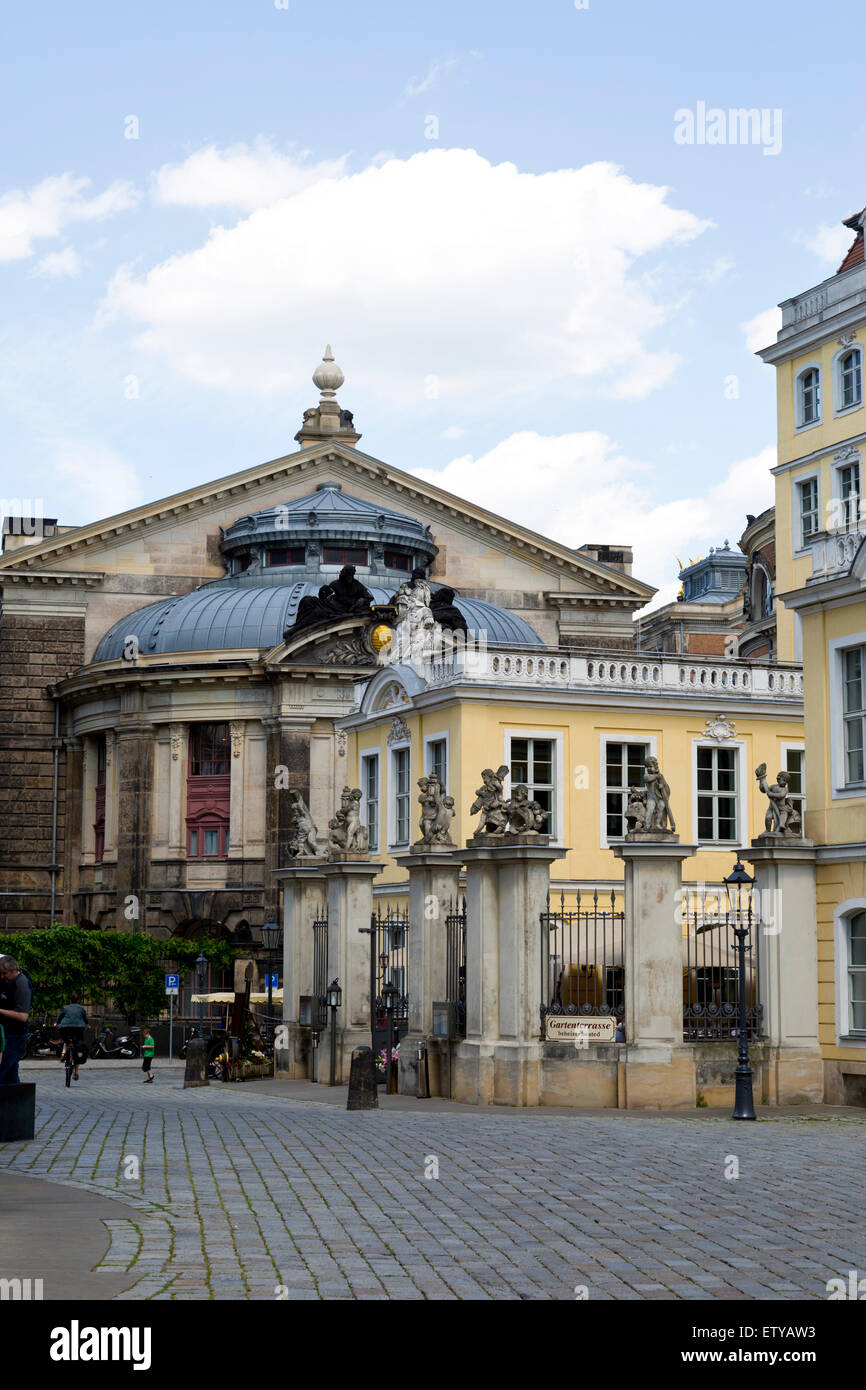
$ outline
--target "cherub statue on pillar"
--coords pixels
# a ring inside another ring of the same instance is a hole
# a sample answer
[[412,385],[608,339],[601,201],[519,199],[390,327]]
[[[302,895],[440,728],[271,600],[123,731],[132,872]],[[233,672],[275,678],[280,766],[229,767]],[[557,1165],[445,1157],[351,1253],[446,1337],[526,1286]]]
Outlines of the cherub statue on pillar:
[[481,813],[481,819],[475,835],[480,836],[485,833],[496,834],[505,833],[507,826],[507,815],[503,792],[504,779],[508,774],[508,767],[502,764],[496,772],[489,768],[482,770],[482,786],[476,790],[476,797],[470,809],[470,814]]
[[299,792],[289,788],[290,809],[289,813],[291,826],[289,843],[290,853],[295,857],[317,856],[319,852],[317,841],[317,830],[305,801]]
[[524,784],[519,784],[512,789],[512,798],[506,804],[505,808],[508,821],[508,833],[523,835],[543,833],[547,814],[537,801],[530,799],[528,787]]
[[781,770],[777,775],[777,782],[769,785],[766,779],[767,765],[763,763],[754,770],[761,791],[768,797],[769,803],[765,817],[765,833],[784,835],[800,838],[802,834],[801,817],[796,804],[791,800],[788,788],[790,777],[787,771]]
[[369,851],[368,834],[360,819],[361,790],[357,788],[351,789],[346,785],[341,795],[341,806],[329,823],[329,848],[332,855],[338,857],[346,853],[365,854]]
[[419,779],[421,815],[420,824],[421,838],[420,843],[426,846],[441,846],[453,848],[453,843],[450,837],[450,825],[454,815],[454,798],[445,794],[444,787],[436,773]]

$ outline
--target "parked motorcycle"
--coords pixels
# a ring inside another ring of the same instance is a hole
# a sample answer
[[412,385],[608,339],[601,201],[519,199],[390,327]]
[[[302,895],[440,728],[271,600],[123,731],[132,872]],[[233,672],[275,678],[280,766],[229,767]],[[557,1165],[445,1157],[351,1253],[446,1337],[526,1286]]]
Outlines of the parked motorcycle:
[[127,1034],[115,1035],[111,1027],[106,1027],[97,1037],[90,1051],[90,1055],[92,1059],[127,1058],[136,1058],[140,1056],[140,1028],[132,1027]]
[[42,1058],[59,1058],[62,1052],[63,1044],[56,1026],[44,1023],[40,1026],[32,1028],[29,1032],[24,1056],[31,1059]]

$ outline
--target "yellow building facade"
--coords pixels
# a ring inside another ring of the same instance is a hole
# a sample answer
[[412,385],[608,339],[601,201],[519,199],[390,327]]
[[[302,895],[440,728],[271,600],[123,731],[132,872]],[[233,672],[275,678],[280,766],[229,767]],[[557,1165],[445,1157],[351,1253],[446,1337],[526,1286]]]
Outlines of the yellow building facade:
[[777,371],[778,439],[775,506],[779,653],[802,663],[805,677],[806,833],[816,843],[819,950],[819,1023],[828,1101],[862,1103],[866,1100],[866,720],[866,534],[862,504],[862,455],[866,432],[863,392],[863,355],[866,342],[866,268],[863,257],[864,213],[845,221],[855,239],[837,274],[781,304],[784,319],[776,342],[759,355]]

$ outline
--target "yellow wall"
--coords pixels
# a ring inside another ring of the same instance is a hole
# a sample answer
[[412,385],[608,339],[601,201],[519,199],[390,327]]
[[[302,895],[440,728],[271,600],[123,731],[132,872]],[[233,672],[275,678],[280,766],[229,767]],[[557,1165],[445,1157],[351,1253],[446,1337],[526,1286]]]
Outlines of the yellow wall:
[[[447,729],[450,734],[449,792],[455,796],[457,814],[451,836],[461,846],[477,827],[479,819],[468,815],[484,767],[497,767],[505,761],[507,729],[547,736],[561,735],[563,752],[559,772],[564,788],[564,843],[572,848],[564,860],[553,863],[553,880],[622,881],[622,864],[602,842],[601,791],[603,773],[600,737],[603,732],[633,742],[657,740],[658,758],[671,790],[671,801],[681,842],[695,844],[697,827],[693,819],[693,739],[705,739],[706,709],[692,713],[652,711],[643,716],[632,710],[606,710],[558,706],[553,700],[535,706],[512,703],[485,704],[473,701],[447,704],[432,712],[403,714],[412,736],[412,840],[418,836],[417,778],[422,774],[421,752],[424,737]],[[792,718],[734,719],[736,741],[743,740],[739,772],[746,785],[749,821],[740,843],[763,831],[766,800],[758,791],[753,768],[764,761],[773,776],[784,763],[782,744],[803,742],[801,721]],[[387,854],[387,736],[396,710],[388,710],[377,726],[359,731],[350,742],[349,765],[359,777],[359,753],[377,748],[380,752],[380,857],[386,860],[385,881],[405,881],[405,874]],[[734,846],[704,850],[683,865],[687,879],[718,883],[733,867]]]
[[[861,862],[820,864],[817,871],[819,1003],[819,1038],[825,1060],[864,1061],[863,1048],[837,1046],[837,1021],[835,1017],[835,910],[842,903],[855,899],[866,899],[866,863]],[[847,1020],[841,1018],[838,1022],[840,1031],[844,1033],[847,1028]]]
[[805,731],[807,748],[815,751],[815,756],[807,757],[807,800],[806,833],[819,844],[834,844],[866,841],[866,796],[833,799],[833,771],[831,759],[830,726],[831,717],[830,694],[829,643],[835,640],[866,631],[866,600],[846,606],[805,615],[803,621],[803,647],[805,679]]

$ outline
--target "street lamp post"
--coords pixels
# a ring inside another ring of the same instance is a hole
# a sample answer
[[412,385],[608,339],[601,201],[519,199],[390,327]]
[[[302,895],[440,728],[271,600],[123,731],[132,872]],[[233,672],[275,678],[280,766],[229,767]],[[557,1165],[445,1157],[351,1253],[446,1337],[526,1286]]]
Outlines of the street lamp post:
[[341,1005],[342,995],[342,990],[336,977],[328,987],[327,996],[327,1001],[330,1012],[330,1068],[329,1085],[332,1087],[336,1085],[336,1018],[337,1012]]
[[[734,933],[737,941],[739,1014],[738,1043],[738,1059],[735,1077],[735,1102],[732,1118],[738,1120],[756,1120],[753,1096],[753,1081],[750,1063],[747,1032],[747,1005],[745,959],[746,955],[746,937],[751,935],[752,915],[751,889],[755,880],[747,872],[738,857],[731,875],[724,880],[730,909],[734,915]],[[746,921],[744,926],[742,899],[744,892],[747,898]]]
[[268,1004],[268,1017],[267,1034],[269,1051],[273,1051],[274,1032],[273,1023],[273,958],[278,946],[280,933],[279,924],[271,917],[264,925],[262,929],[262,935],[267,954]]
[[382,993],[385,1005],[387,1022],[386,1071],[386,1094],[393,1094],[392,1073],[393,1027],[395,1004],[398,992],[393,982],[389,981],[383,988]]
[[200,952],[195,963],[195,969],[199,998],[199,1036],[204,1039],[204,994],[207,982],[208,967],[209,963],[204,953]]

